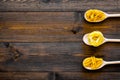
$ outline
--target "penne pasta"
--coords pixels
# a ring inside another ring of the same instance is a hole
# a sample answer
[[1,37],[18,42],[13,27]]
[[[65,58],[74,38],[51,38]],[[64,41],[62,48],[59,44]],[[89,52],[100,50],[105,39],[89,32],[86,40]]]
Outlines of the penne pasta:
[[103,61],[103,59],[101,58],[97,58],[93,56],[91,57],[85,58],[83,61],[83,66],[85,67],[89,67],[93,70],[98,68],[102,65]]
[[87,11],[86,12],[85,14],[87,21],[92,22],[98,22],[103,20],[107,17],[105,13],[99,10],[95,9],[91,9]]

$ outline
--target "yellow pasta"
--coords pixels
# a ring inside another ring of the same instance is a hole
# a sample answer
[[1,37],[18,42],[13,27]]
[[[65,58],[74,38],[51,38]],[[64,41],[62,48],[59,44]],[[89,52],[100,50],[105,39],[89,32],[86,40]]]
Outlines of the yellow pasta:
[[87,21],[92,22],[98,22],[103,20],[107,17],[105,13],[100,10],[95,9],[91,9],[87,11],[86,10],[85,16],[87,20]]
[[93,70],[98,69],[103,63],[103,59],[101,58],[97,58],[93,56],[94,57],[89,57],[84,59],[83,61],[83,65],[84,67],[88,67],[92,69]]
[[99,31],[95,31],[91,32],[88,36],[88,40],[89,44],[95,47],[96,47],[102,44],[104,40],[104,38],[103,34]]

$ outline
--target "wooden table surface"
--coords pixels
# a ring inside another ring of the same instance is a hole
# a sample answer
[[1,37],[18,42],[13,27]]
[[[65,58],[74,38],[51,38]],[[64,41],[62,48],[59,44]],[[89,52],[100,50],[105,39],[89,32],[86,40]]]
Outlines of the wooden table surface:
[[84,20],[84,12],[88,9],[97,8],[109,13],[120,13],[120,0],[64,0],[0,0],[0,80],[120,80],[120,64],[112,65],[108,65],[99,70],[95,71],[89,71],[83,68],[82,63],[83,59],[87,57],[93,56],[100,57],[107,61],[113,61],[120,60],[120,43],[106,43],[96,48],[85,45],[82,40],[83,35],[90,32],[97,30],[101,31],[106,37],[111,38],[120,38],[120,18],[109,18],[100,23],[89,23]]

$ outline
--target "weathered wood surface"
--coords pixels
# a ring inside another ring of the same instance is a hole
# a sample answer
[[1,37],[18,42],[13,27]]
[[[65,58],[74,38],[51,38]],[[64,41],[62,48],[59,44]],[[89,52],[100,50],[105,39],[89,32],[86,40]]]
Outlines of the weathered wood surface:
[[118,72],[110,72],[108,73],[104,72],[106,73],[98,72],[87,72],[89,73],[83,72],[58,72],[60,73],[56,72],[55,73],[47,72],[1,72],[0,75],[0,79],[3,80],[97,80],[95,79],[100,80],[105,80],[109,79],[110,80],[119,80],[115,77],[119,77],[120,73]]
[[82,72],[84,73],[78,72],[61,72],[55,75],[57,76],[56,79],[57,80],[108,80],[106,79],[113,80],[119,80],[119,78],[118,78],[120,74],[119,72],[108,72],[110,73],[105,72],[103,73],[99,72],[95,72],[91,71],[92,72],[86,72],[88,73],[84,72],[86,73]]
[[54,80],[54,73],[46,72],[0,72],[0,80]]
[[[108,44],[104,45],[97,49],[98,48],[94,48],[86,46],[82,43],[13,43],[7,44],[9,43],[7,43],[1,44],[1,48],[0,46],[1,52],[1,57],[2,57],[0,62],[0,70],[3,71],[84,71],[82,72],[86,71],[82,66],[82,60],[86,57],[93,56],[93,55],[95,56],[104,58],[104,59],[109,61],[112,60],[119,60],[120,58],[119,50],[120,50],[119,44]],[[102,69],[97,71],[102,72],[106,71],[109,72],[114,71],[118,72],[120,71],[119,67],[120,65],[118,64],[119,65],[114,65],[106,66]],[[107,47],[110,46],[112,47]]]
[[[120,38],[120,18],[109,18],[104,21],[100,23],[89,23],[85,21],[83,17],[84,13],[87,9],[94,8],[100,9],[105,11],[109,13],[120,13],[120,0],[91,0],[93,1],[87,0],[0,0],[0,80],[105,80],[109,79],[110,80],[120,80],[120,64],[106,66],[99,70],[95,71],[89,71],[83,68],[82,63],[83,59],[90,56],[95,56],[103,58],[104,60],[111,61],[120,60],[120,43],[106,43],[101,46],[96,48],[88,46],[83,43],[82,38],[84,34],[95,30],[99,30],[104,33],[105,37],[112,38]],[[44,12],[38,12],[42,10]]]
[[80,11],[92,8],[104,9],[105,10],[120,11],[119,8],[120,10],[120,0],[91,0],[93,1],[89,0],[1,0],[0,3],[0,11]]
[[[0,12],[0,42],[68,42],[72,42],[76,41],[79,42],[82,40],[83,34],[96,30],[99,30],[103,32],[106,37],[111,38],[119,38],[120,30],[119,26],[120,24],[119,22],[120,18],[113,18],[107,19],[101,23],[95,24],[87,23],[83,18],[83,13],[85,12],[80,13],[70,12]],[[120,12],[115,12],[118,13]],[[109,13],[111,13],[110,11]],[[111,32],[112,30],[112,34]]]
[[[97,48],[95,48],[88,46],[83,43],[82,38],[84,34],[95,30],[99,30],[103,32],[106,37],[111,38],[119,38],[120,32],[119,24],[120,19],[118,18],[110,18],[100,23],[95,24],[86,22],[83,17],[84,12],[0,12],[0,45],[0,63],[1,79],[5,80],[10,79],[20,80],[25,79],[36,80],[40,79],[47,80],[67,80],[71,79],[72,80],[76,79],[89,80],[86,76],[90,77],[91,80],[101,79],[105,79],[107,78],[112,80],[112,79],[116,80],[120,79],[120,73],[119,75],[120,69],[120,65],[110,65],[96,71],[89,71],[85,70],[82,66],[82,62],[84,58],[95,55],[93,56],[101,57],[106,60],[110,61],[115,60],[120,60],[120,48],[120,44],[116,43],[106,43],[101,46]],[[50,75],[48,73],[43,74],[44,70],[46,72],[57,72],[57,73]],[[91,77],[91,76],[96,74],[96,72],[101,74],[102,75],[98,75]],[[39,71],[43,73],[36,73],[36,71]],[[32,75],[37,75],[33,77],[29,77]],[[67,73],[61,73],[61,71],[65,72]],[[9,74],[13,72],[15,74]],[[24,74],[24,71],[28,71],[26,72]],[[110,76],[111,74],[115,76]],[[9,75],[7,76],[5,78],[5,75]],[[40,76],[38,78],[38,75],[42,75]],[[49,75],[51,78],[47,77]],[[120,13],[118,12],[113,12],[116,13]],[[16,76],[20,76],[21,77],[16,77]],[[110,13],[112,12],[107,11]],[[23,43],[26,42],[28,43]]]

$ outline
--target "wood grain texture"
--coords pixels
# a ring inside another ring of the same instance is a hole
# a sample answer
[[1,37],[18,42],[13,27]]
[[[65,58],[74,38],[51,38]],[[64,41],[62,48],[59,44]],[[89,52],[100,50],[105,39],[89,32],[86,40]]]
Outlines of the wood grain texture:
[[103,1],[99,0],[100,1],[94,0],[91,1],[87,0],[1,0],[0,3],[0,11],[80,11],[92,8],[96,8],[104,10],[107,10],[118,11],[120,7],[119,0],[101,0]]
[[120,64],[112,65],[108,65],[99,70],[95,71],[89,71],[83,68],[82,63],[83,59],[87,57],[94,56],[102,58],[107,61],[113,61],[120,60],[120,43],[106,43],[96,48],[85,45],[82,40],[84,34],[97,30],[101,31],[105,37],[110,38],[120,38],[120,18],[109,18],[100,23],[89,23],[84,20],[84,12],[88,9],[95,8],[100,9],[109,13],[120,13],[120,0],[83,0],[0,0],[0,80],[120,80]]
[[3,80],[82,80],[80,79],[85,80],[93,80],[100,79],[104,80],[102,79],[107,80],[105,79],[114,80],[119,80],[119,77],[120,73],[118,72],[108,72],[110,73],[104,72],[105,73],[101,72],[87,72],[89,73],[83,72],[84,73],[78,72],[57,72],[53,73],[49,72],[0,72],[0,79]]
[[105,73],[101,72],[96,72],[92,71],[90,72],[83,73],[79,72],[63,72],[57,73],[57,75],[56,80],[108,80],[106,79],[113,80],[119,80],[120,73],[118,72],[108,72],[110,73],[104,72]]
[[54,75],[52,73],[48,72],[0,72],[0,79],[3,80],[55,80],[51,77],[53,76],[54,78]]
[[[81,41],[84,34],[95,30],[99,30],[103,32],[106,37],[111,38],[119,38],[120,30],[119,25],[120,25],[119,21],[120,19],[118,18],[111,18],[107,19],[101,23],[96,24],[88,23],[85,21],[83,17],[82,17],[84,12],[79,13],[71,12],[1,12],[0,15],[0,42],[72,42],[77,41],[77,42]],[[117,11],[116,13],[118,13]],[[112,30],[112,34],[111,32]]]
[[[86,70],[82,67],[82,63],[83,59],[90,56],[94,56],[103,58],[108,61],[113,60],[118,60],[120,59],[119,56],[120,56],[119,53],[120,48],[119,47],[120,45],[118,44],[106,44],[107,46],[102,46],[99,48],[98,49],[96,48],[86,46],[82,43],[10,43],[9,46],[5,47],[7,46],[5,44],[1,44],[1,57],[3,57],[3,61],[1,58],[0,66],[0,70],[3,71],[79,71],[84,72],[88,71]],[[119,72],[119,67],[120,65],[108,65],[110,66],[105,66],[105,67],[97,71],[100,72],[104,72],[104,71],[108,72],[112,72],[114,71]],[[109,46],[111,46],[109,49],[108,45]],[[6,50],[6,51],[3,50],[7,49]],[[9,57],[4,57],[7,56]]]

